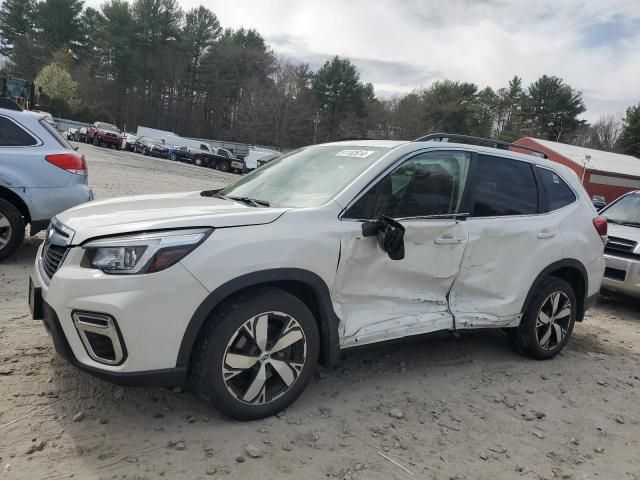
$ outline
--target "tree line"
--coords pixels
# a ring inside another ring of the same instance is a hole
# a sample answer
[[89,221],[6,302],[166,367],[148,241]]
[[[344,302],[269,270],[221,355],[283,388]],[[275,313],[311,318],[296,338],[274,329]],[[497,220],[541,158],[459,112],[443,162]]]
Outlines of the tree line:
[[4,59],[2,74],[34,80],[44,92],[42,108],[57,116],[87,121],[103,120],[133,131],[138,124],[172,131],[185,136],[220,139],[290,148],[312,143],[353,137],[412,139],[434,130],[514,140],[525,135],[640,155],[640,105],[628,108],[625,119],[605,115],[592,125],[578,118],[586,109],[581,93],[557,77],[544,75],[527,86],[515,75],[503,89],[482,88],[472,83],[444,79],[392,99],[377,98],[372,84],[363,82],[356,66],[350,60],[335,56],[315,71],[309,64],[278,58],[263,37],[254,29],[224,29],[214,12],[202,6],[183,12],[177,0],[107,0],[100,9],[85,7],[83,0],[4,0],[0,9],[0,53]]

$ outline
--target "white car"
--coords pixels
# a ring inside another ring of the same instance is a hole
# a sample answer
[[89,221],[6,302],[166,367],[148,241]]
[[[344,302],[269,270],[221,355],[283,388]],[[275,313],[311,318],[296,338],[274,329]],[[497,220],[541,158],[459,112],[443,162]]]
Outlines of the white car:
[[411,141],[351,141],[306,147],[272,162],[222,190],[113,199],[76,207],[55,217],[35,262],[30,297],[35,319],[42,317],[59,353],[76,366],[114,382],[145,385],[189,385],[226,415],[240,419],[255,419],[275,414],[292,403],[302,393],[318,362],[335,365],[341,349],[435,331],[492,328],[506,329],[516,350],[538,359],[550,359],[562,349],[599,290],[605,266],[603,255],[607,224],[597,213],[576,175],[568,168],[536,156],[491,147],[431,141],[443,135]]
[[640,297],[640,191],[633,191],[620,197],[599,213],[608,220],[611,234],[608,238],[608,242],[605,248],[605,255],[606,267],[603,282],[603,289],[637,297]]

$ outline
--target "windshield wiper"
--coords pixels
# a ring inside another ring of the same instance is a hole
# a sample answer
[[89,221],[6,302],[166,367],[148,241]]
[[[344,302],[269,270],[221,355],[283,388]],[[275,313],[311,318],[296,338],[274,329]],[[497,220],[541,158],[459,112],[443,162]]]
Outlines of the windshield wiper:
[[269,207],[270,203],[266,201],[258,199],[247,197],[224,197],[222,198],[227,198],[247,204],[254,207],[264,206],[265,207]]
[[607,222],[619,225],[636,227],[640,227],[640,222],[628,221],[621,220],[615,219],[611,219],[607,218]]
[[201,191],[200,194],[201,196],[206,197],[210,197],[227,198],[217,192],[221,191],[218,189],[214,190],[209,190]]
[[238,201],[254,207],[258,207],[262,206],[266,207],[270,207],[270,203],[264,200],[257,199],[249,197],[230,197],[220,194],[220,190],[206,190],[199,193],[204,197],[215,197],[230,200]]

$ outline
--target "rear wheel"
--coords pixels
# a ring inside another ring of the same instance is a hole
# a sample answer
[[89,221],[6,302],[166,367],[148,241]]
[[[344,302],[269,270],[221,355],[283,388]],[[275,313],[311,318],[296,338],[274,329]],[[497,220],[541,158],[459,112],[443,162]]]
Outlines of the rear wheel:
[[228,162],[224,161],[218,163],[219,165],[219,169],[224,172],[228,172],[230,169],[230,165]]
[[226,302],[215,312],[194,350],[193,384],[198,393],[227,416],[241,420],[259,419],[276,414],[291,404],[303,391],[311,377],[316,366],[319,352],[319,336],[316,321],[306,305],[293,295],[276,288],[264,288],[251,295],[239,295]]
[[569,283],[562,279],[554,277],[548,277],[538,288],[529,304],[519,327],[509,329],[508,333],[512,346],[520,353],[541,360],[552,358],[562,350],[570,338],[574,327],[578,306],[574,289]]
[[15,206],[4,199],[0,199],[0,262],[13,254],[19,247],[24,239],[25,227],[22,216]]
[[194,160],[194,164],[198,166],[201,166],[202,164],[202,159],[199,157],[195,157]]

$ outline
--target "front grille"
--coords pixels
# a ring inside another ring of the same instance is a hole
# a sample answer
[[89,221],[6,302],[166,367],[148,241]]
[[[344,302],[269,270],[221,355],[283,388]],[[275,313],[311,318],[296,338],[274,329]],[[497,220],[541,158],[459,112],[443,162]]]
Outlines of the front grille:
[[605,267],[604,277],[615,280],[620,281],[625,281],[626,275],[626,271],[609,267]]
[[634,251],[638,244],[638,242],[622,238],[609,236],[608,241],[605,247],[605,253],[616,256],[631,258],[640,258],[640,254],[634,253]]
[[41,267],[41,271],[46,281],[50,280],[60,267],[64,260],[68,250],[68,246],[71,242],[71,238],[73,231],[60,224],[54,219],[47,229],[47,230],[40,260]]
[[67,248],[60,246],[51,244],[47,244],[44,248],[44,252],[42,258],[42,264],[46,274],[51,279],[55,273],[59,268],[64,258]]

